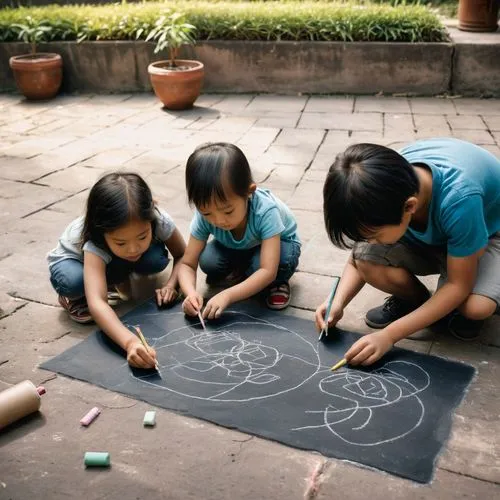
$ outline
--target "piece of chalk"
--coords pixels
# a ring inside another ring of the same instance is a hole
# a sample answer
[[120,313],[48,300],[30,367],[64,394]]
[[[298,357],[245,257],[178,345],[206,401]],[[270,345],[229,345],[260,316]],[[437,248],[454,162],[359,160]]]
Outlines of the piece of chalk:
[[146,411],[143,422],[144,427],[145,426],[154,426],[156,422],[155,423],[156,412],[154,411]]
[[80,424],[84,426],[86,426],[90,425],[95,418],[101,413],[101,411],[98,407],[94,407],[80,420]]
[[198,311],[198,317],[202,326],[205,331],[206,329],[206,327],[205,322],[202,315],[200,311]]
[[347,364],[347,360],[344,358],[341,360],[333,366],[332,366],[330,370],[333,371],[334,371],[342,367],[346,364]]
[[90,467],[105,467],[110,466],[110,452],[85,452],[84,458],[84,462],[85,466]]

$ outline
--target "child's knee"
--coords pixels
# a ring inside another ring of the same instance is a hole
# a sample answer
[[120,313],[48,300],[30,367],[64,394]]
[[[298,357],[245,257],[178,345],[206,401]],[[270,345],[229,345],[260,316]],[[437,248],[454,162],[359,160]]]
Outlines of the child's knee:
[[459,312],[468,319],[475,320],[483,320],[493,315],[497,308],[497,303],[493,300],[487,297],[481,295],[471,294],[459,308]]
[[219,260],[210,249],[207,245],[200,255],[199,260],[199,267],[205,274],[210,275],[215,274],[220,271],[219,267]]
[[135,271],[140,274],[154,274],[159,273],[167,267],[169,262],[169,257],[168,252],[164,244],[153,244],[143,256],[134,270]]
[[361,276],[365,281],[369,282],[373,276],[381,277],[389,267],[366,260],[354,259],[354,264],[356,268]]
[[50,280],[53,287],[58,294],[70,298],[78,298],[84,296],[85,292],[84,289],[83,266],[81,263],[75,264],[70,264],[64,261],[53,266],[50,272]]

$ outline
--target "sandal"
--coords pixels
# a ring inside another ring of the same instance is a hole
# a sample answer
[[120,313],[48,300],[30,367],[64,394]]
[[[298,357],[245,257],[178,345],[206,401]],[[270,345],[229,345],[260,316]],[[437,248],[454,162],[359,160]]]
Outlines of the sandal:
[[72,299],[59,295],[58,299],[60,304],[68,313],[71,319],[78,323],[85,324],[93,322],[93,319],[89,311],[86,299],[84,297],[77,299]]
[[109,288],[108,286],[107,298],[108,304],[111,306],[115,306],[119,304],[125,300],[120,292],[116,287],[112,286],[110,286]]
[[269,289],[268,295],[266,299],[266,304],[268,308],[275,310],[281,310],[285,308],[289,305],[291,298],[291,294],[290,287],[288,283],[280,283],[282,284],[271,286]]

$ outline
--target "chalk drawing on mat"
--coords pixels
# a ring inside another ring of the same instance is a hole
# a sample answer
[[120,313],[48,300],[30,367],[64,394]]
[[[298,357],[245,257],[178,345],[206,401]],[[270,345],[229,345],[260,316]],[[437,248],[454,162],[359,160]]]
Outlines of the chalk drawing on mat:
[[[409,435],[422,424],[426,410],[419,394],[431,384],[429,374],[415,363],[404,361],[391,361],[369,372],[347,368],[332,374],[320,361],[317,342],[311,342],[292,330],[241,312],[227,311],[230,319],[218,328],[203,330],[195,323],[181,326],[154,337],[148,336],[148,341],[156,349],[162,375],[161,379],[154,374],[131,375],[140,382],[184,397],[216,402],[246,402],[271,398],[299,389],[315,376],[317,393],[322,395],[323,402],[319,408],[305,410],[306,425],[293,427],[291,431],[324,430],[348,444],[358,446],[374,446],[395,441]],[[274,343],[275,333],[286,335],[286,342],[281,338]],[[157,313],[147,314],[152,320]],[[392,419],[395,425],[386,425]]]
[[[196,324],[183,326],[157,337],[149,338],[150,343],[156,350],[162,377],[162,381],[150,374],[135,377],[144,383],[191,398],[218,401],[247,402],[253,400],[274,397],[299,388],[318,373],[321,368],[317,346],[300,335],[282,326],[240,312],[226,311],[225,315],[233,315],[234,319],[217,328],[200,331]],[[269,335],[270,327],[278,336],[280,332],[288,336],[285,349],[282,340],[273,345],[273,335]],[[259,326],[264,330],[261,336]]]
[[[345,442],[353,445],[364,446],[375,446],[397,440],[410,434],[420,426],[425,416],[425,406],[418,395],[430,385],[430,378],[427,372],[414,363],[403,361],[391,361],[371,372],[356,371],[348,368],[340,372],[329,375],[319,382],[319,390],[331,398],[326,408],[319,410],[306,411],[320,421],[315,425],[296,427],[294,431],[324,428]],[[378,425],[384,423],[394,419],[394,426]]]

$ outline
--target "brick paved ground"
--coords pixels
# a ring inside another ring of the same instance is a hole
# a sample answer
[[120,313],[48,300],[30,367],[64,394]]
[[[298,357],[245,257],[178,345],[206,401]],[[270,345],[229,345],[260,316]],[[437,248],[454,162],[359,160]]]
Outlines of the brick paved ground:
[[[257,182],[269,187],[295,210],[304,244],[299,271],[293,279],[292,313],[311,319],[313,309],[328,293],[332,277],[341,271],[347,254],[330,246],[322,226],[321,191],[325,173],[335,154],[351,142],[370,141],[397,147],[418,138],[449,135],[474,141],[500,157],[500,101],[472,99],[207,95],[200,98],[195,109],[180,113],[165,113],[152,95],[64,96],[47,103],[29,104],[12,95],[0,95],[0,390],[25,378],[46,384],[42,416],[0,435],[0,498],[24,499],[101,498],[140,499],[180,498],[217,499],[301,498],[305,497],[357,499],[362,498],[489,498],[500,497],[500,399],[497,392],[500,378],[499,319],[491,320],[481,341],[465,344],[440,333],[423,342],[403,341],[405,347],[470,362],[478,369],[477,377],[455,417],[452,437],[438,461],[435,479],[428,487],[222,428],[158,409],[159,427],[153,432],[143,433],[141,423],[146,404],[89,385],[50,374],[37,368],[38,364],[84,339],[93,328],[75,325],[61,312],[48,280],[45,257],[66,224],[81,212],[90,186],[104,172],[117,168],[138,170],[147,179],[161,205],[170,212],[186,237],[191,213],[183,189],[183,164],[198,143],[216,140],[235,141],[248,154]],[[369,332],[362,319],[367,308],[376,305],[384,295],[366,288],[347,311],[343,326]],[[94,447],[98,428],[100,448],[111,451],[114,465],[110,471],[85,471],[82,466],[83,451]],[[78,427],[79,418],[95,403],[105,409],[97,426],[85,431]],[[313,476],[318,488],[315,493],[307,489]]]

